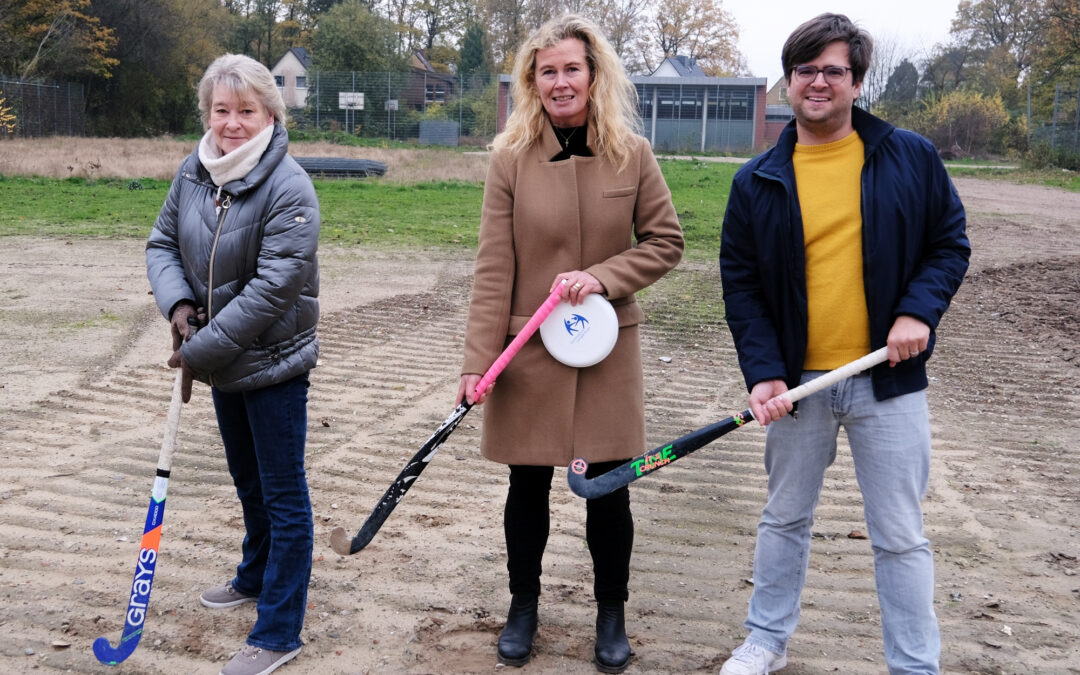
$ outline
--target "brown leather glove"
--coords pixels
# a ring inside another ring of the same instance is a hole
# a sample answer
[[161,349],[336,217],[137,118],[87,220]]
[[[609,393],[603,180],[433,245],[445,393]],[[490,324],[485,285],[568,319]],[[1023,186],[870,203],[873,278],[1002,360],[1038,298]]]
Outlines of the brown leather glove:
[[206,323],[205,308],[196,308],[187,303],[180,303],[174,308],[170,321],[173,339],[173,346],[174,352],[168,361],[169,368],[182,368],[182,403],[188,403],[190,399],[194,374],[192,370],[184,363],[180,347],[183,342],[191,338],[199,328]]
[[192,385],[194,377],[194,372],[185,364],[181,351],[177,348],[167,362],[169,367],[174,368],[180,367],[182,370],[181,390],[183,403],[188,403],[191,397]]
[[174,351],[178,349],[182,343],[188,339],[191,333],[191,327],[188,319],[197,317],[197,311],[195,307],[189,303],[185,302],[180,302],[174,308],[170,317],[171,330],[172,334]]

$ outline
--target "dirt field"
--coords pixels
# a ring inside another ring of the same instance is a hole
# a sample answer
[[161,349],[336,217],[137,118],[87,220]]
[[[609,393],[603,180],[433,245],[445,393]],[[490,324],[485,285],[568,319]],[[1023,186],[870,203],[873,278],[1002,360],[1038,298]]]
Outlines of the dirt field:
[[[169,395],[168,334],[149,297],[140,242],[4,239],[0,248],[0,642],[0,672],[215,673],[242,643],[254,617],[253,605],[208,611],[196,599],[203,587],[229,579],[237,560],[243,527],[204,386],[183,413],[155,584],[141,645],[126,663],[112,669],[96,663],[90,643],[102,634],[115,642],[120,633]],[[334,525],[355,531],[403,465],[453,407],[472,260],[433,252],[392,253],[327,247],[323,252],[322,356],[312,378],[308,469],[316,521],[316,550],[302,654],[279,673],[483,673],[497,669],[494,644],[508,605],[500,516],[506,481],[503,468],[477,457],[479,409],[470,414],[368,548],[352,557],[337,556],[327,543]],[[937,563],[937,609],[943,631],[943,668],[952,673],[1080,673],[1080,421],[1080,357],[1080,195],[962,178],[957,184],[969,211],[969,233],[974,249],[971,272],[940,329],[940,345],[930,365],[935,454],[926,512]],[[747,427],[632,487],[636,534],[627,622],[635,655],[628,673],[713,673],[742,639],[756,522],[764,497],[761,429]],[[818,517],[800,628],[790,644],[788,674],[885,672],[869,541],[847,535],[866,528],[847,450],[829,473]],[[649,442],[660,443],[743,408],[745,398],[726,327],[689,320],[679,306],[697,292],[719,293],[715,263],[685,263],[647,296],[652,322],[644,327]],[[521,673],[592,674],[593,609],[589,558],[584,542],[584,505],[559,481],[553,492],[553,531],[547,554],[536,655]]]

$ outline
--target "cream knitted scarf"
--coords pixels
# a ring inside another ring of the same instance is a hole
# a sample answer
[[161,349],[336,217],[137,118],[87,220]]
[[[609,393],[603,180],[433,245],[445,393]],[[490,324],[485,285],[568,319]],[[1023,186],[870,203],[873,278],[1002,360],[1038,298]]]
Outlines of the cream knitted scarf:
[[200,141],[198,149],[199,160],[208,171],[214,184],[220,187],[232,181],[244,178],[256,165],[268,146],[274,132],[275,124],[271,124],[244,144],[224,156],[214,140],[212,130],[208,130]]

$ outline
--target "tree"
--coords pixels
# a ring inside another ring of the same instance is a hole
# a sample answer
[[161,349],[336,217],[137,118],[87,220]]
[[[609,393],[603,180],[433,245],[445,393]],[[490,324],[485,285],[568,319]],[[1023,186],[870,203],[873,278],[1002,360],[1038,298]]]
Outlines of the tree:
[[66,79],[87,75],[95,75],[107,78],[118,61],[109,54],[116,44],[116,39],[112,31],[104,26],[90,11],[90,0],[28,0],[18,3],[6,3],[0,19],[0,72],[9,72],[25,78]]
[[209,62],[225,50],[228,21],[227,13],[217,0],[93,0],[93,10],[103,25],[117,36],[117,44],[113,53],[117,61],[112,78],[92,77],[88,83],[88,122],[92,133],[124,136],[157,134],[162,132],[181,133],[199,129],[195,86]]
[[1044,0],[961,0],[950,31],[959,37],[971,48],[991,50],[1001,48],[1011,56],[1010,70],[1005,74],[1015,81],[1030,65],[1033,53],[1044,25]]
[[486,29],[496,68],[506,73],[512,70],[514,58],[517,50],[529,33],[526,0],[477,0],[479,15]]
[[1075,0],[1048,0],[1045,9],[1045,27],[1034,58],[1032,71],[1038,73],[1039,79],[1049,81],[1061,79],[1076,80],[1080,75],[1080,3]]
[[911,125],[908,117],[917,111],[920,77],[917,69],[908,59],[904,59],[893,71],[889,78],[882,94],[875,106],[875,113],[898,126],[907,127]]
[[12,112],[11,106],[5,106],[6,100],[1,90],[0,93],[0,130],[7,134],[13,133],[15,129],[17,118]]
[[423,48],[429,50],[433,48],[440,39],[458,32],[464,20],[464,6],[465,0],[416,0],[415,8],[418,18],[421,34],[421,40]]
[[869,111],[875,110],[878,102],[883,96],[888,81],[900,63],[907,59],[900,42],[895,36],[886,34],[874,37],[873,57],[868,70],[864,75],[862,89],[860,93],[861,104]]
[[485,75],[493,71],[491,56],[487,43],[486,35],[482,26],[477,22],[473,21],[467,26],[461,45],[459,67],[460,76],[463,81],[468,81],[473,75]]
[[354,71],[381,72],[406,70],[407,62],[396,50],[398,36],[394,25],[387,20],[372,13],[368,7],[359,0],[345,0],[322,15],[312,37],[313,61],[317,69],[336,71]]
[[956,148],[965,154],[985,152],[991,148],[995,136],[1000,134],[1011,121],[1000,96],[985,96],[981,93],[968,90],[954,90],[929,100],[915,130],[927,137],[939,148],[949,150]]
[[614,49],[622,60],[628,72],[635,73],[646,70],[640,58],[641,37],[647,32],[645,24],[645,13],[649,6],[649,0],[594,0],[582,7],[582,12],[595,17],[598,24],[604,31]]
[[899,103],[912,103],[917,99],[919,79],[919,74],[917,69],[906,57],[893,71],[886,85],[881,99],[886,102]]
[[985,53],[953,40],[952,42],[936,45],[927,59],[923,71],[922,80],[933,93],[941,94],[963,86],[973,78],[972,71],[985,61]]
[[672,0],[663,6],[657,8],[652,23],[654,42],[664,57],[682,54],[696,60],[705,72],[711,75],[731,75],[739,72],[741,64],[740,55],[736,47],[738,39],[738,27],[732,15],[723,8],[720,0]]
[[394,52],[402,56],[410,55],[415,49],[420,48],[421,32],[416,26],[418,22],[418,14],[417,5],[420,0],[383,0],[386,10],[386,17],[393,26],[395,33],[395,39]]

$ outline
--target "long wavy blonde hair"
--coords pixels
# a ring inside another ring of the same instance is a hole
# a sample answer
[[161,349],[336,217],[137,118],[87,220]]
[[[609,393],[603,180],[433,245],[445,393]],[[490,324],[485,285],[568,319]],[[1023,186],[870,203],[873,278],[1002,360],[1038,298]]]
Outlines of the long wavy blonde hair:
[[526,150],[539,140],[549,119],[544,109],[535,80],[536,55],[538,51],[552,47],[569,38],[576,38],[584,43],[591,78],[587,107],[587,121],[592,144],[599,155],[606,157],[622,170],[630,159],[641,123],[636,109],[637,90],[627,76],[620,59],[595,23],[576,14],[566,14],[545,23],[528,38],[519,50],[512,75],[514,108],[503,131],[494,139],[493,149],[505,149],[515,153]]

